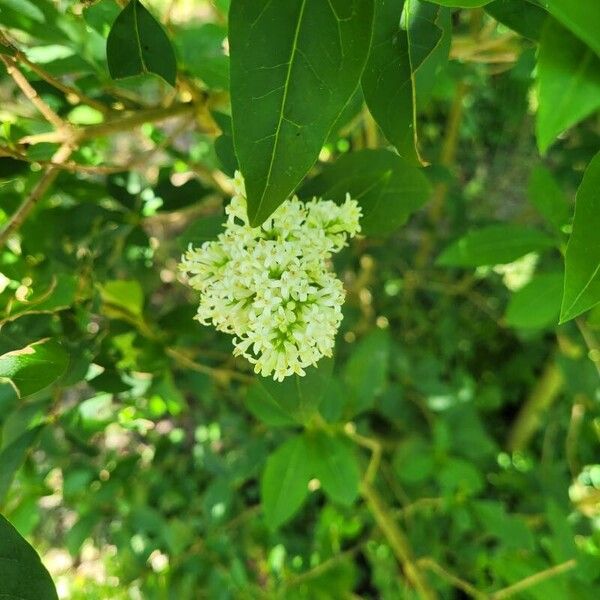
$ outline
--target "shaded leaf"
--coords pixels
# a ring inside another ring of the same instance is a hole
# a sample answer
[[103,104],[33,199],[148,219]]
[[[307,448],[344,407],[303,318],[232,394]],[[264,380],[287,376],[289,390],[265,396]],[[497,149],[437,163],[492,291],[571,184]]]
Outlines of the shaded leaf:
[[413,84],[409,53],[409,44],[406,30],[401,28],[401,18],[405,0],[376,0],[372,43],[370,53],[361,80],[362,88],[367,106],[388,141],[396,147],[400,156],[413,163],[420,163],[416,146],[416,136],[414,124],[414,107]]
[[101,286],[100,292],[103,302],[112,306],[120,308],[132,315],[139,316],[142,314],[144,303],[144,296],[142,288],[139,282],[135,280],[113,280],[107,282]]
[[586,170],[577,192],[575,213],[572,232],[567,248],[565,260],[565,280],[564,293],[561,311],[561,323],[572,319],[600,302],[600,152],[592,160]]
[[321,174],[308,182],[300,191],[301,197],[319,196],[339,202],[343,201],[347,192],[360,203],[363,214],[361,221],[362,232],[366,235],[388,235],[406,222],[410,214],[422,206],[428,198],[430,190],[429,183],[421,170],[409,164],[392,152],[385,150],[363,150],[344,155],[335,162],[325,166]]
[[356,344],[344,370],[343,377],[351,396],[351,413],[355,414],[372,408],[376,397],[382,390],[385,384],[389,367],[390,341],[389,333],[384,330],[376,329]]
[[557,136],[600,108],[600,58],[589,48],[553,19],[548,19],[543,29],[539,48],[537,73],[539,106],[537,111],[536,134],[540,152],[545,153]]
[[570,211],[564,193],[550,172],[544,167],[540,166],[536,166],[530,176],[527,189],[529,199],[539,212],[556,230],[561,231],[563,227],[569,222],[570,216]]
[[[283,425],[287,424],[308,422],[315,413],[330,383],[333,364],[332,359],[322,359],[317,366],[307,368],[304,377],[294,375],[286,378],[281,382],[277,382],[269,378],[260,378],[250,391],[251,395],[251,409],[254,414],[269,424]],[[287,423],[283,418],[284,414],[288,419]]]
[[544,23],[548,15],[542,8],[534,4],[520,0],[495,0],[485,6],[485,11],[498,21],[503,24],[512,29],[521,35],[535,41],[539,40]]
[[58,600],[58,596],[51,578],[36,552],[8,521],[0,514],[0,596],[6,600]]
[[290,439],[277,449],[267,460],[261,481],[261,493],[262,505],[268,525],[271,529],[275,529],[287,521],[298,511],[308,494],[308,483],[310,479],[309,464],[307,459],[308,451],[304,438],[299,436]]
[[138,0],[131,0],[121,12],[113,24],[108,37],[106,46],[109,71],[112,78],[119,79],[146,73],[151,73],[159,76],[172,86],[176,84],[177,67],[174,51],[170,41],[162,27]]
[[594,0],[590,1],[556,0],[544,0],[543,4],[546,9],[567,28],[584,42],[600,56],[600,3]]
[[313,475],[320,481],[324,491],[332,500],[348,506],[352,504],[358,495],[360,473],[353,445],[345,438],[331,435],[323,431],[316,431],[306,435],[306,440],[310,453],[310,467]]
[[0,0],[0,11],[1,13],[3,8],[11,9],[37,22],[42,23],[46,20],[44,14],[35,4],[35,3],[29,0]]
[[487,5],[489,3],[493,0],[429,0],[429,1],[439,5],[448,7],[469,8],[475,8]]
[[315,162],[331,128],[356,89],[369,50],[373,7],[373,0],[233,0],[230,11],[231,97],[235,149],[246,185],[250,223],[255,226],[263,222],[290,194]]
[[545,273],[534,276],[529,283],[512,295],[507,308],[505,318],[507,325],[517,328],[530,329],[538,329],[558,324],[563,287],[563,273]]
[[30,448],[37,440],[41,431],[45,425],[42,424],[27,430],[15,439],[10,441],[0,452],[0,505],[2,505],[17,471],[22,464]]
[[531,252],[551,247],[554,243],[551,237],[537,230],[518,225],[497,224],[478,229],[470,232],[446,248],[437,259],[437,264],[445,266],[464,267],[476,267],[490,265],[507,264]]
[[0,378],[6,378],[10,381],[21,398],[31,395],[47,387],[59,379],[66,370],[69,360],[68,354],[56,340],[50,339],[44,339],[17,350],[12,351],[0,356]]

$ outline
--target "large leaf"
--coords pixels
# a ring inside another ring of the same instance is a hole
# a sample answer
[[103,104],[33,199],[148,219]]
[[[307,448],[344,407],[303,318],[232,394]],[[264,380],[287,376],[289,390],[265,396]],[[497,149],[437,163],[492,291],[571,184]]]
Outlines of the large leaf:
[[28,0],[0,0],[0,13],[3,8],[7,8],[12,9],[28,17],[37,22],[43,23],[45,19],[44,13],[39,8],[35,6],[35,3]]
[[582,181],[577,192],[575,214],[572,233],[567,248],[565,260],[565,282],[564,293],[561,311],[561,323],[575,317],[600,302],[600,152],[592,160],[586,170]]
[[373,39],[370,54],[361,81],[364,96],[370,111],[385,136],[396,148],[401,156],[412,163],[420,163],[416,147],[416,134],[414,124],[414,105],[413,82],[410,62],[408,37],[405,29],[401,29],[401,18],[405,0],[376,0]]
[[[3,448],[0,452],[0,505],[2,504],[17,471],[23,462],[30,448],[36,441],[44,425],[39,425],[27,430]],[[2,596],[0,587],[0,599]]]
[[528,195],[529,199],[539,212],[556,230],[561,231],[563,226],[568,223],[570,216],[570,212],[569,207],[566,201],[565,195],[552,175],[545,167],[537,166],[531,173],[528,184]]
[[385,384],[388,372],[390,349],[390,336],[386,330],[376,329],[356,344],[350,357],[344,368],[343,377],[350,393],[351,414],[353,415],[372,408],[376,397],[382,390]]
[[485,6],[485,10],[498,21],[512,29],[521,35],[535,41],[539,40],[543,26],[548,15],[542,8],[531,3],[521,0],[495,0]]
[[595,0],[544,0],[543,6],[566,27],[595,51],[598,56],[600,56],[600,3]]
[[259,225],[287,198],[315,162],[332,126],[355,91],[367,57],[371,38],[373,0],[232,0],[230,12],[231,98],[235,149],[246,184],[249,217],[252,225]]
[[537,329],[557,324],[560,311],[561,297],[563,286],[563,273],[546,273],[534,276],[528,284],[513,294],[507,307],[505,318],[508,325],[516,328]]
[[[448,59],[452,34],[451,11],[429,2],[417,0],[406,0],[405,15],[410,64],[413,75],[413,86],[417,110],[426,103],[430,96],[441,68],[447,63]],[[415,120],[414,127],[417,132],[418,125]]]
[[308,495],[308,485],[310,478],[308,451],[304,438],[299,436],[290,439],[281,446],[268,458],[261,482],[261,491],[262,505],[268,526],[274,529],[290,519],[298,510]]
[[432,2],[439,5],[448,7],[469,8],[475,8],[483,6],[493,1],[491,0],[429,0]]
[[446,248],[438,258],[437,263],[444,266],[467,267],[475,267],[510,263],[530,252],[541,250],[553,246],[553,240],[543,232],[518,225],[509,225],[500,224],[489,226],[470,232]]
[[333,365],[333,361],[329,359],[322,359],[317,366],[306,369],[306,374],[302,377],[295,375],[286,378],[281,382],[277,382],[269,378],[261,378],[248,390],[248,405],[253,414],[271,426],[281,426],[308,422],[314,416],[320,402],[330,384]]
[[322,431],[316,431],[306,435],[307,445],[310,451],[310,465],[312,473],[320,481],[324,491],[331,499],[345,505],[351,505],[358,495],[359,477],[359,470],[353,446],[347,439],[331,435]]
[[58,596],[51,578],[36,552],[8,521],[0,514],[0,597],[4,600],[58,600]]
[[548,19],[541,36],[539,49],[537,73],[538,81],[538,107],[536,123],[536,132],[539,149],[543,154],[559,134],[580,121],[600,108],[600,58],[587,46],[553,19]]
[[161,26],[139,0],[131,0],[115,20],[108,36],[106,49],[108,65],[111,77],[118,79],[148,73],[156,74],[164,79],[170,85],[175,86],[177,70],[175,55],[173,48],[165,32]]
[[0,378],[7,378],[21,397],[26,397],[39,391],[53,383],[63,375],[69,362],[69,356],[62,346],[54,339],[44,339],[0,356]]
[[320,174],[305,185],[300,192],[303,197],[318,196],[339,201],[343,201],[347,192],[357,200],[362,208],[363,216],[361,220],[362,232],[367,235],[387,235],[406,222],[410,214],[422,206],[428,198],[430,190],[429,183],[421,170],[409,164],[392,152],[381,150],[364,150],[343,155],[334,163],[327,165]]

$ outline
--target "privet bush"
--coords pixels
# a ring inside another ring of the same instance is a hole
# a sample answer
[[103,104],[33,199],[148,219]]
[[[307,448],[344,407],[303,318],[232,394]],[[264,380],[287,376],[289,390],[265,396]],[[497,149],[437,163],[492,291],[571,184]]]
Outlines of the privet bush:
[[596,599],[600,591],[600,415],[600,128],[600,2],[589,0],[0,0],[0,598],[48,599],[437,598]]

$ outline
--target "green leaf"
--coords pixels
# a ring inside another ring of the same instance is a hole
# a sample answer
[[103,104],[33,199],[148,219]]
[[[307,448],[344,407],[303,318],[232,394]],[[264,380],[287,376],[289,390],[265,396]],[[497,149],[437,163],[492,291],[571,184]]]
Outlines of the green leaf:
[[0,13],[4,7],[5,8],[11,9],[24,16],[28,17],[37,22],[42,23],[46,20],[44,14],[31,0],[0,0]]
[[260,224],[288,197],[315,162],[331,128],[355,91],[367,57],[371,36],[373,0],[233,0],[230,9],[231,98],[235,149],[246,184],[249,218],[253,226]]
[[485,6],[485,11],[498,21],[521,35],[534,41],[538,41],[541,35],[542,29],[548,15],[542,8],[531,3],[520,0],[496,0]]
[[298,511],[308,494],[308,485],[310,478],[308,451],[304,438],[298,436],[290,439],[277,449],[267,460],[261,483],[261,493],[262,505],[268,525],[271,529],[275,529],[287,521]]
[[147,73],[151,73],[159,76],[172,86],[176,84],[177,67],[174,51],[170,41],[162,27],[145,7],[137,0],[131,0],[127,6],[122,10],[112,26],[107,41],[107,58],[110,75],[114,79],[119,79]]
[[[410,63],[413,74],[413,83],[417,110],[425,105],[431,94],[440,71],[448,62],[452,33],[451,11],[428,2],[416,0],[407,0],[405,15],[408,21],[407,33]],[[415,120],[414,126],[418,136],[418,124]]]
[[351,411],[353,415],[372,408],[376,397],[383,390],[386,380],[389,366],[390,344],[391,340],[387,331],[376,329],[356,344],[343,372],[343,378],[349,390],[351,398]]
[[600,152],[592,160],[586,170],[577,192],[575,213],[572,232],[567,248],[565,260],[565,280],[564,293],[560,317],[561,323],[572,319],[600,302]]
[[213,23],[205,23],[199,26],[190,26],[177,31],[173,38],[181,60],[182,67],[190,71],[193,75],[198,77],[211,89],[229,89],[229,58],[224,54],[223,43],[227,35],[226,28]]
[[600,56],[600,3],[595,0],[544,0],[543,4],[546,9],[567,28],[584,42]]
[[331,435],[323,431],[316,431],[306,434],[306,442],[310,452],[310,466],[312,473],[320,481],[324,491],[331,500],[347,506],[351,505],[355,500],[358,494],[360,473],[353,445],[345,438]]
[[510,263],[530,252],[542,250],[551,247],[554,243],[551,237],[537,230],[518,225],[496,224],[472,231],[456,241],[443,251],[437,260],[437,264],[445,266],[460,267],[475,267]]
[[521,289],[513,293],[507,307],[505,319],[508,326],[526,329],[539,329],[558,324],[563,286],[563,273],[546,273],[536,275]]
[[0,514],[0,596],[5,600],[58,600],[58,596],[51,578],[36,552],[8,521]]
[[271,425],[277,426],[306,423],[315,415],[318,406],[330,383],[333,366],[333,359],[322,359],[316,367],[308,367],[304,376],[294,375],[286,378],[281,382],[277,382],[269,378],[260,378],[249,391],[249,406],[254,415]]
[[223,223],[225,219],[224,214],[218,214],[197,219],[196,221],[192,222],[178,238],[179,246],[185,251],[190,244],[195,247],[200,247],[205,241],[214,241],[223,230]]
[[561,231],[564,226],[569,222],[570,216],[570,211],[564,193],[550,172],[544,166],[536,166],[530,176],[528,184],[528,196],[530,200],[539,212],[556,230]]
[[[16,473],[23,462],[30,448],[37,440],[41,431],[45,425],[43,424],[27,430],[0,450],[0,505],[2,505]],[[2,590],[0,587],[0,599]]]
[[5,378],[9,380],[21,398],[31,395],[47,387],[59,379],[65,373],[69,360],[68,354],[56,340],[46,338],[19,349],[0,356],[0,378]]
[[421,170],[409,164],[394,153],[382,150],[364,150],[343,155],[334,163],[326,165],[321,173],[305,185],[300,192],[301,197],[319,196],[339,202],[343,201],[347,192],[360,203],[363,213],[361,221],[362,233],[371,236],[384,236],[391,233],[406,222],[410,214],[422,206],[429,197],[430,189],[429,183]]
[[120,308],[131,315],[138,316],[142,315],[144,303],[144,296],[143,291],[139,282],[135,280],[110,280],[100,287],[100,292],[103,302],[111,306]]
[[600,58],[589,48],[553,19],[548,19],[542,33],[539,47],[537,72],[538,84],[538,105],[536,124],[536,134],[540,152],[544,154],[557,136],[600,108]]
[[409,52],[409,43],[406,30],[401,28],[401,18],[405,0],[376,0],[373,35],[370,54],[361,79],[362,90],[369,110],[389,142],[395,146],[401,156],[412,163],[420,163],[416,145],[416,132],[414,124],[414,103],[413,84]]
[[491,0],[429,0],[432,2],[439,5],[447,7],[470,8],[475,8],[483,6],[493,1]]

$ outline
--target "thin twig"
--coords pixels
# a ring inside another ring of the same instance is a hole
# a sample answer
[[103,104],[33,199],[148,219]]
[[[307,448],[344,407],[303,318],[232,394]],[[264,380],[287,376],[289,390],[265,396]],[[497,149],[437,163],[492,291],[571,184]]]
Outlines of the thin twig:
[[389,509],[373,485],[374,480],[381,461],[382,445],[379,441],[356,433],[354,424],[348,423],[343,430],[347,436],[361,446],[371,450],[372,454],[370,462],[360,486],[361,494],[380,529],[383,533],[408,580],[415,588],[423,600],[437,600],[435,589],[431,588],[426,578],[413,558],[413,551],[405,534],[396,523]]
[[[53,183],[57,177],[60,171],[55,165],[47,168],[28,196],[11,216],[8,221],[0,231],[0,248],[4,246],[8,239],[21,225],[36,205],[42,198]],[[63,143],[53,156],[51,162],[59,164],[67,160],[75,148],[71,143]]]
[[514,596],[519,593],[542,582],[566,572],[576,567],[577,562],[574,558],[552,567],[529,576],[516,583],[505,588],[491,595],[491,600],[502,600]]
[[194,371],[208,375],[220,381],[236,380],[246,384],[254,383],[254,377],[232,370],[212,367],[197,362],[191,359],[184,354],[174,348],[168,347],[165,352],[177,362],[181,365]]
[[169,118],[194,113],[197,109],[197,105],[190,103],[182,103],[164,107],[158,107],[139,111],[121,118],[110,120],[103,123],[87,126],[73,132],[65,131],[58,131],[27,136],[18,141],[23,144],[50,143],[63,143],[76,137],[80,142],[99,137],[133,129],[146,123],[162,121]]
[[447,570],[432,559],[428,557],[425,557],[418,560],[418,563],[422,568],[427,569],[435,573],[443,579],[444,579],[456,588],[464,592],[473,598],[480,600],[485,600],[488,596],[488,595],[480,591],[471,584],[455,575]]
[[15,60],[5,55],[0,54],[0,60],[4,64],[9,75],[27,98],[37,109],[46,120],[62,134],[69,135],[69,128],[63,119],[47,104],[42,99],[28,81],[16,65]]
[[580,317],[575,320],[578,328],[589,350],[588,356],[593,363],[600,377],[600,345],[594,333],[590,329],[584,319]]
[[17,48],[15,44],[4,32],[0,32],[0,42],[2,42],[12,50],[14,59],[25,65],[38,76],[49,84],[62,92],[67,96],[75,97],[79,102],[87,105],[103,113],[111,112],[111,108],[101,102],[91,98],[77,88],[66,84],[59,80],[37,64],[30,61],[24,52]]

